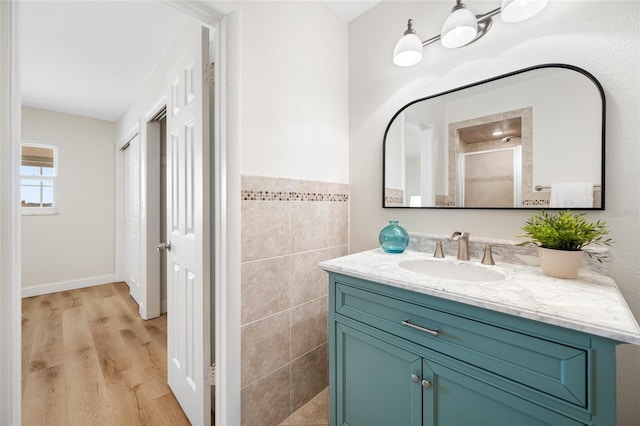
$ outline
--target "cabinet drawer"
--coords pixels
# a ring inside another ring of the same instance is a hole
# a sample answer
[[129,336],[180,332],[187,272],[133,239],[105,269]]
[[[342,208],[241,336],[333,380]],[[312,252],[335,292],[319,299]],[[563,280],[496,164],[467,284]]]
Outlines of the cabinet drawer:
[[588,354],[586,350],[568,346],[474,320],[455,314],[385,296],[337,282],[334,288],[336,313],[406,339],[418,345],[432,349],[458,359],[580,407],[587,407]]

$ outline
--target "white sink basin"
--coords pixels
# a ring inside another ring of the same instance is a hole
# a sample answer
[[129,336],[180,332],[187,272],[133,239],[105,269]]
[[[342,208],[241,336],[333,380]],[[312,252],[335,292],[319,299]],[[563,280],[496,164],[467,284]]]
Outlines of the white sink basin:
[[479,282],[498,281],[505,278],[504,274],[498,272],[472,265],[424,260],[407,260],[399,263],[399,266],[407,270],[423,275],[453,280],[473,282]]

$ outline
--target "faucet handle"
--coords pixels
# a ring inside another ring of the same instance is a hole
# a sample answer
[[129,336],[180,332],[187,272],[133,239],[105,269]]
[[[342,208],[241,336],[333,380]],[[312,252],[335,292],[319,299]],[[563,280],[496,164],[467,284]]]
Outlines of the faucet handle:
[[442,241],[437,241],[435,251],[433,257],[436,258],[443,258],[445,257],[443,251],[442,245]]
[[456,231],[451,235],[451,239],[455,241],[455,240],[459,240],[460,238],[464,239],[468,239],[468,238],[470,234],[467,232],[462,232]]
[[495,262],[492,256],[492,252],[491,247],[490,245],[486,245],[485,248],[484,255],[482,260],[481,263],[487,265],[495,265]]

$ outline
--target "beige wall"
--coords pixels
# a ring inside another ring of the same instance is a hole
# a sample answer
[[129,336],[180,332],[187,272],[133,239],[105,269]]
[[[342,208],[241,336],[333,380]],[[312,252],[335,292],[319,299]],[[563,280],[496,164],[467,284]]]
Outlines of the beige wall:
[[241,312],[242,366],[242,424],[250,426],[278,424],[328,385],[327,311],[327,275],[316,266],[319,262],[347,254],[348,230],[348,185],[286,179],[242,176],[242,308]]
[[51,285],[86,280],[113,280],[115,271],[115,162],[114,157],[115,123],[33,108],[24,107],[22,111],[22,140],[56,145],[58,149],[57,215],[44,215],[22,216],[22,287],[32,292],[62,289]]
[[[456,230],[469,232],[474,236],[514,239],[521,234],[520,228],[531,213],[526,211],[474,211],[386,209],[380,207],[382,179],[382,140],[385,128],[394,113],[411,100],[536,64],[558,62],[576,65],[594,74],[604,87],[607,98],[606,133],[606,211],[586,214],[590,220],[604,219],[609,223],[614,241],[608,272],[616,281],[636,318],[640,318],[640,271],[638,260],[640,249],[640,193],[638,189],[640,148],[638,143],[640,107],[640,3],[609,1],[552,1],[543,13],[531,20],[518,24],[506,24],[497,18],[488,34],[476,43],[461,49],[447,50],[436,44],[426,47],[424,61],[411,69],[395,67],[391,59],[393,48],[408,19],[413,18],[418,33],[424,39],[436,34],[451,7],[448,1],[410,1],[406,2],[383,2],[350,24],[349,64],[350,80],[350,248],[355,252],[377,246],[378,231],[391,219],[397,219],[408,231],[448,234]],[[640,417],[640,348],[622,344],[618,349],[618,426],[632,426]],[[496,7],[495,2],[473,2],[478,14]]]
[[[348,82],[347,56],[348,36],[347,24],[320,2],[239,2],[240,33],[237,47],[240,90],[239,109],[240,169],[242,177],[242,227],[241,304],[242,424],[254,426],[277,424],[328,385],[327,320],[327,275],[316,266],[319,261],[347,254],[348,226]],[[271,194],[264,201],[259,192]]]

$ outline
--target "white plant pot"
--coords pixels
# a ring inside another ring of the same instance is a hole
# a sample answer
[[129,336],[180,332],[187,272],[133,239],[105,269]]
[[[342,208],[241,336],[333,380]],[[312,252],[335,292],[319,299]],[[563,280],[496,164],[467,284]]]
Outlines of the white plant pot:
[[574,279],[578,277],[578,273],[582,263],[583,255],[583,251],[570,251],[551,249],[538,247],[538,251],[541,262],[542,273],[548,276],[569,279]]

